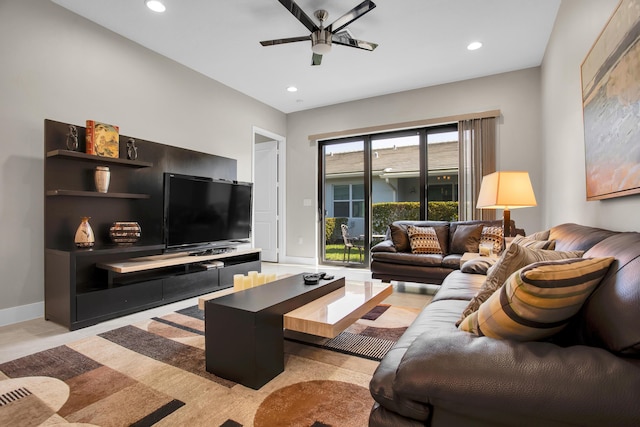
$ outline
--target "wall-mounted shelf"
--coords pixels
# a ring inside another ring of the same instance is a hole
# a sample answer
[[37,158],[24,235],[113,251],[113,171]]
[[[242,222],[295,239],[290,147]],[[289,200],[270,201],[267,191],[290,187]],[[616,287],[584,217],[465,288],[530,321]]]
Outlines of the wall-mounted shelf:
[[[136,138],[136,144],[145,161],[127,159],[124,146],[129,137],[120,134],[119,158],[95,156],[84,152],[86,128],[76,125],[80,151],[66,150],[70,124],[45,119],[44,124],[44,187],[45,297],[45,319],[54,321],[73,330],[142,310],[170,303],[232,286],[234,274],[245,274],[249,271],[261,271],[260,252],[224,254],[224,267],[208,269],[201,264],[223,255],[207,257],[195,256],[182,259],[163,253],[164,173],[168,172],[199,176],[214,176],[221,179],[236,180],[238,161]],[[109,231],[114,221],[137,221],[142,228],[141,241],[131,246],[115,246],[109,237]],[[77,248],[73,242],[80,219],[88,215],[96,238],[92,248]],[[106,194],[95,191],[95,166],[107,166],[111,169],[109,190]],[[123,263],[131,272],[122,274],[108,269],[98,268],[98,264],[117,268]]]
[[104,164],[111,164],[137,168],[152,167],[153,163],[136,160],[133,160],[117,158],[103,157],[80,152],[67,150],[58,149],[56,150],[48,151],[46,154],[47,157],[60,157],[74,160],[89,161]]
[[46,196],[62,196],[85,197],[110,198],[135,199],[148,199],[151,197],[146,194],[124,193],[102,193],[94,191],[65,190],[62,189],[58,189],[54,190],[50,190],[46,191]]

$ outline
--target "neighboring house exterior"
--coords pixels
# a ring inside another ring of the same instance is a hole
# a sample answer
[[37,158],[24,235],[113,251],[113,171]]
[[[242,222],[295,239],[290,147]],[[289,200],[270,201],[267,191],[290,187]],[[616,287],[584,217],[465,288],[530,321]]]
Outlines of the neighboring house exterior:
[[[327,154],[325,158],[325,217],[345,217],[349,219],[348,223],[351,235],[358,236],[364,234],[364,157],[362,151]],[[372,203],[410,201],[419,201],[420,191],[420,174],[418,145],[372,149]],[[429,201],[458,201],[458,184],[459,146],[458,141],[445,142],[428,144],[428,176],[427,197]]]

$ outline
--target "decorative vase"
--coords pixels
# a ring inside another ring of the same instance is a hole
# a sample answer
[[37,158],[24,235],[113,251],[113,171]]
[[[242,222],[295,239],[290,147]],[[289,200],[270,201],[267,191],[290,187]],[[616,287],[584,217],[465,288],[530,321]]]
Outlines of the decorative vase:
[[97,191],[103,193],[107,193],[110,181],[110,171],[108,167],[104,166],[97,166],[94,175],[95,186]]
[[120,245],[131,245],[137,242],[141,235],[141,229],[140,225],[136,222],[114,222],[110,228],[109,235],[113,243]]
[[68,130],[69,128],[69,132],[67,135],[66,145],[69,151],[77,151],[79,147],[78,140],[78,133],[77,128],[73,125],[69,125]]
[[82,248],[88,248],[94,246],[95,239],[93,231],[88,221],[89,221],[90,217],[82,217],[81,222],[76,231],[74,240],[77,247]]
[[135,144],[135,139],[131,138],[130,137],[127,143],[127,158],[130,160],[136,160],[138,156],[138,150]]

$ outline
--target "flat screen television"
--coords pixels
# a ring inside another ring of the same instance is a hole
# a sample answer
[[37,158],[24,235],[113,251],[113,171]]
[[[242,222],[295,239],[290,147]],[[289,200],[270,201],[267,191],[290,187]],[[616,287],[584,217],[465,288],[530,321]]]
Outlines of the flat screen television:
[[164,173],[164,227],[163,232],[166,251],[187,251],[194,252],[236,245],[250,238],[252,217],[252,184],[169,173]]

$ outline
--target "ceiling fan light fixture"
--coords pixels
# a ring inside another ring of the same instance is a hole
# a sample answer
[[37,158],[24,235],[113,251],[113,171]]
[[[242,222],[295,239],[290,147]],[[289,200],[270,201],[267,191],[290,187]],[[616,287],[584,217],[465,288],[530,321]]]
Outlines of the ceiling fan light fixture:
[[311,34],[312,44],[312,51],[316,54],[323,55],[329,53],[331,49],[332,34],[324,29],[321,29]]
[[161,1],[157,0],[145,0],[145,5],[151,10],[155,12],[162,13],[162,12],[166,11],[166,7]]

